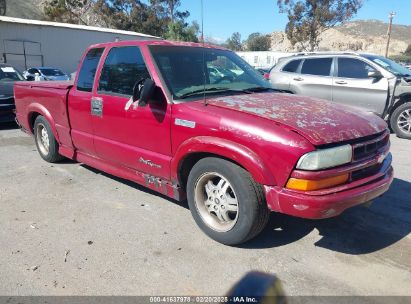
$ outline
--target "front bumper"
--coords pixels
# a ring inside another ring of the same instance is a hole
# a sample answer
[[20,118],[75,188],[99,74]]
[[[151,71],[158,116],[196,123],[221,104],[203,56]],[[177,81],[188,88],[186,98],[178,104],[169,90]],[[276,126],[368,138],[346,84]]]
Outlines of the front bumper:
[[385,193],[389,188],[393,180],[393,169],[391,165],[392,158],[390,154],[385,160],[380,168],[379,172],[369,178],[353,183],[353,187],[336,188],[334,193],[331,188],[323,194],[294,191],[283,188],[277,187],[264,186],[267,202],[270,210],[303,218],[318,219],[333,217],[338,215],[348,208],[369,202]]

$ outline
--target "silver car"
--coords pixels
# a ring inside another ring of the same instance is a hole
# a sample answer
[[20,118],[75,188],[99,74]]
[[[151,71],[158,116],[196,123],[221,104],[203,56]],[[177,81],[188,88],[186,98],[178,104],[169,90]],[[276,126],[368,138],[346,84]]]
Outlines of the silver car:
[[381,56],[368,54],[346,53],[311,53],[283,58],[270,72],[270,81],[275,88],[294,94],[311,96],[356,107],[366,111],[374,113],[384,118],[399,137],[411,139],[411,71],[391,60]]
[[38,81],[61,81],[70,80],[70,76],[64,73],[59,69],[50,67],[33,67],[23,72],[23,76],[27,79],[26,80],[32,81],[36,80],[36,76]]

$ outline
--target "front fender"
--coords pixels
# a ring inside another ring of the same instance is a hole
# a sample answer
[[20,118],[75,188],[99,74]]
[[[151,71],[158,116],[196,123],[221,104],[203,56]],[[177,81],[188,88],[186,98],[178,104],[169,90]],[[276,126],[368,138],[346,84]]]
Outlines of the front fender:
[[178,180],[178,172],[181,164],[187,156],[196,153],[208,153],[220,156],[236,162],[247,170],[252,176],[256,182],[266,185],[277,185],[274,176],[269,171],[260,157],[249,148],[239,144],[225,139],[206,136],[201,136],[188,139],[180,145],[176,153],[171,161],[171,175],[173,180]]
[[[32,103],[28,106],[27,111],[28,115],[27,116],[27,125],[30,126],[30,122],[32,117],[35,113],[39,113],[41,115],[46,119],[49,124],[54,136],[59,144],[60,142],[59,137],[56,128],[55,122],[52,116],[46,107],[45,107],[39,103]],[[28,132],[32,133],[32,131],[30,127]]]

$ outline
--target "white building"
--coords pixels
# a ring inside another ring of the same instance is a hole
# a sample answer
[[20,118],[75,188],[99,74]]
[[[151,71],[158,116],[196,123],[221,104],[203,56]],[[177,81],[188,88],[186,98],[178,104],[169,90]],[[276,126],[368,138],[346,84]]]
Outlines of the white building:
[[276,64],[280,58],[287,57],[292,55],[295,53],[290,53],[271,51],[257,51],[253,52],[237,52],[237,54],[255,68],[262,68],[266,69],[270,68]]
[[82,55],[87,47],[92,44],[100,43],[119,40],[136,40],[159,39],[160,38],[140,33],[95,27],[68,24],[16,18],[0,16],[0,63],[8,63],[21,71],[31,67],[49,66],[59,68],[68,74],[76,71]]

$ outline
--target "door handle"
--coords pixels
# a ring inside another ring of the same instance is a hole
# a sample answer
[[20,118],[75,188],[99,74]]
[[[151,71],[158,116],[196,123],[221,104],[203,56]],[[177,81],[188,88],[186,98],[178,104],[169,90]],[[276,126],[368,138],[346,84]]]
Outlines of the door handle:
[[103,99],[99,97],[95,97],[91,98],[91,115],[95,116],[102,117],[103,111]]
[[348,83],[345,81],[337,81],[334,83],[342,85],[346,85]]
[[299,77],[292,78],[296,81],[303,81],[304,79],[300,77]]

